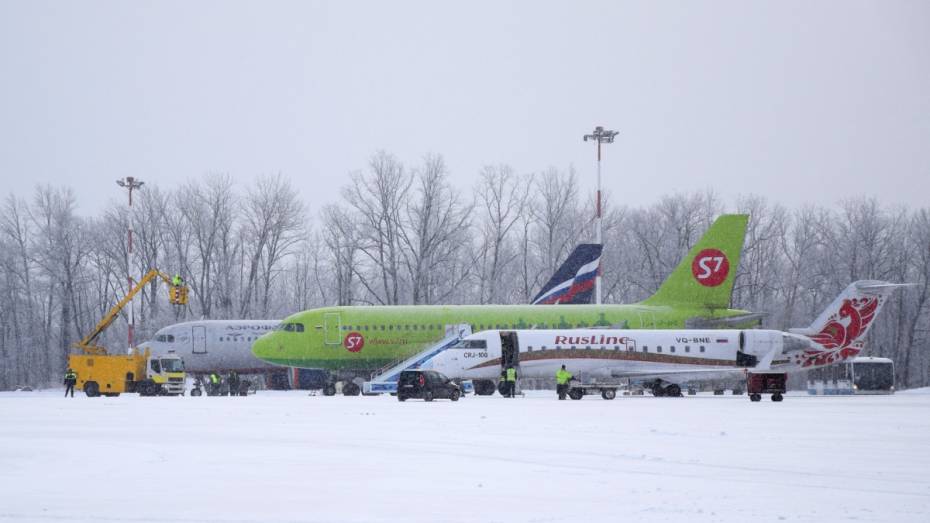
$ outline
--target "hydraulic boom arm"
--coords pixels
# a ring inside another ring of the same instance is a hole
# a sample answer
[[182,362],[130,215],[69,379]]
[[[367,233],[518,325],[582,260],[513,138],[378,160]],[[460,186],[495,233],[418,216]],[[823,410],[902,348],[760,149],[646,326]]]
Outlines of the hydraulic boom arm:
[[120,301],[100,320],[92,331],[81,340],[72,346],[80,349],[86,354],[106,354],[106,349],[99,346],[92,345],[102,332],[106,330],[118,316],[121,311],[146,285],[156,278],[161,278],[169,287],[169,300],[172,304],[179,305],[186,303],[188,289],[185,285],[175,286],[170,277],[156,269],[153,269],[140,279]]

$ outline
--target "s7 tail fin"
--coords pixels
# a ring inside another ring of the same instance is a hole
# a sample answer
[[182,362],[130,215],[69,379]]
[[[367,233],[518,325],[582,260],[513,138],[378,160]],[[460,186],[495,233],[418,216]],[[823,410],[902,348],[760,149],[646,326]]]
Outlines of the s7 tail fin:
[[649,305],[689,305],[718,309],[729,308],[733,286],[739,262],[749,216],[744,214],[732,214],[719,216],[704,235],[692,248],[687,255],[653,295],[642,303]]
[[599,270],[600,259],[602,251],[602,245],[596,244],[579,244],[531,302],[533,304],[583,304],[590,303],[596,276]]

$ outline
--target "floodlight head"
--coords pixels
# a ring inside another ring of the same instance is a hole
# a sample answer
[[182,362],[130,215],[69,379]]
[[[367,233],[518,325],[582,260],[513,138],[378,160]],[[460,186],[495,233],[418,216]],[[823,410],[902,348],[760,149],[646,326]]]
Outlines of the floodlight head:
[[125,187],[125,183],[121,178],[120,180],[116,180],[116,183],[121,187]]

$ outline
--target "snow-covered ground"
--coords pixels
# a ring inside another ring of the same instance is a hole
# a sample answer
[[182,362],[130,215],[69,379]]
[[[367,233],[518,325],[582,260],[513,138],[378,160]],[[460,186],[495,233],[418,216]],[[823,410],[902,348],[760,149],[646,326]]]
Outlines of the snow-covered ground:
[[299,392],[265,392],[245,398],[141,398],[131,394],[115,398],[60,398],[61,391],[0,393],[0,521],[461,521],[466,522],[749,521],[930,521],[930,392],[923,390],[882,397],[826,397],[790,396],[782,403],[752,403],[744,396],[667,398],[621,397],[612,402],[589,396],[581,401],[557,401],[552,393],[534,393],[524,398],[468,397],[457,403],[409,401],[401,404],[391,397],[328,398]]

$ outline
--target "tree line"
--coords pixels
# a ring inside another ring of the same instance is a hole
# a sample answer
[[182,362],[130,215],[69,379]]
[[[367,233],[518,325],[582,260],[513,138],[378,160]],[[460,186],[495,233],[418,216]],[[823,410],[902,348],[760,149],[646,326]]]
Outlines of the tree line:
[[[190,288],[190,302],[181,309],[167,304],[165,284],[152,281],[136,299],[136,338],[143,341],[164,325],[192,319],[281,318],[304,309],[333,305],[460,304],[526,304],[577,243],[593,240],[593,194],[583,192],[576,172],[570,168],[522,174],[509,165],[485,165],[469,188],[454,185],[441,155],[429,155],[410,165],[384,151],[373,154],[366,167],[346,177],[337,200],[311,211],[285,175],[263,176],[243,188],[225,174],[208,174],[169,191],[150,183],[135,194],[132,217],[126,205],[115,201],[95,216],[80,216],[71,188],[39,185],[31,195],[6,195],[0,216],[0,388],[57,383],[70,348],[128,291],[127,273],[137,278],[152,268],[183,275]],[[733,295],[733,307],[766,313],[762,326],[781,329],[807,325],[848,283],[862,278],[915,283],[893,297],[870,335],[868,354],[894,358],[900,388],[928,385],[930,318],[930,209],[883,205],[869,196],[792,209],[754,194],[726,202],[712,192],[670,194],[645,205],[617,205],[606,193],[604,211],[603,295],[605,303],[632,303],[651,295],[719,214],[735,211],[751,215]],[[126,349],[126,319],[117,321],[101,340],[112,352]],[[134,266],[130,268],[125,235],[131,219],[135,233]]]

